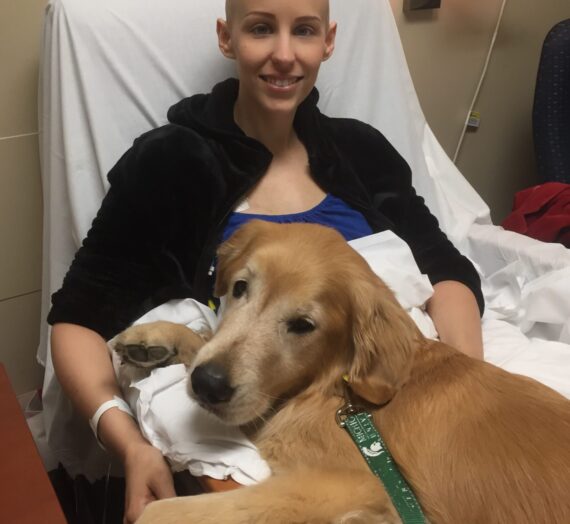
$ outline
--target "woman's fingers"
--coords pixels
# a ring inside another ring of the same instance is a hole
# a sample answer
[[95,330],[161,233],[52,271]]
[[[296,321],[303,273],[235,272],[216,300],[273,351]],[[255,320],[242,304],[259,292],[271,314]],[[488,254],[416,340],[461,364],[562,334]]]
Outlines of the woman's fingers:
[[152,484],[151,488],[154,495],[156,499],[160,500],[166,498],[171,498],[176,496],[173,479],[170,469],[166,463],[163,458],[164,470],[161,472],[157,472],[157,474],[152,480]]
[[126,484],[126,494],[124,524],[134,524],[149,503],[155,500],[176,496],[172,475],[169,467],[159,450],[149,444],[144,446],[137,446],[135,450],[129,453],[125,462]]

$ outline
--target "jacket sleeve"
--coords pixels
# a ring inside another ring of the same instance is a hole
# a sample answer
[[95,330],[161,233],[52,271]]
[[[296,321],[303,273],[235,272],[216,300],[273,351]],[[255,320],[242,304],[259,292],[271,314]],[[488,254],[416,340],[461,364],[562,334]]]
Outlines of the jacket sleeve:
[[359,158],[368,160],[362,162],[360,171],[363,175],[363,181],[371,197],[374,207],[394,224],[394,232],[407,242],[421,271],[428,275],[432,284],[447,280],[460,281],[474,293],[482,316],[484,309],[484,302],[479,275],[471,262],[458,251],[440,228],[437,219],[429,210],[422,197],[417,195],[411,181],[411,170],[408,164],[382,134],[371,126],[360,124],[359,131],[353,135],[353,140],[362,147],[366,147],[366,153],[362,152]]
[[132,148],[127,151],[108,174],[110,187],[95,218],[64,279],[61,289],[52,295],[52,307],[47,318],[50,324],[61,322],[77,324],[94,330],[106,339],[111,338],[156,304],[149,303],[156,292],[163,284],[163,274],[157,267],[157,255],[161,250],[162,235],[159,230],[160,224],[164,224],[165,203],[158,188],[162,178],[157,159],[161,156],[162,140],[153,139],[151,133],[136,140]]

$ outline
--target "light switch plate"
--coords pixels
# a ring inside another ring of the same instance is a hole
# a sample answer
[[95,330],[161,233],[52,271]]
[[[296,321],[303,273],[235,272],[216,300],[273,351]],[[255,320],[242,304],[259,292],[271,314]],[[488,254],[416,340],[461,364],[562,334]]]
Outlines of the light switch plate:
[[411,11],[441,8],[441,0],[404,0],[403,6],[405,11]]

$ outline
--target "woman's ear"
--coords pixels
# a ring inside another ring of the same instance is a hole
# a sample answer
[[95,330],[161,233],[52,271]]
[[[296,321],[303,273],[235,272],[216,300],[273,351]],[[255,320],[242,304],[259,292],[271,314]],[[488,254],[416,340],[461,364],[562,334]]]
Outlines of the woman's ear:
[[230,28],[228,22],[222,19],[217,19],[216,25],[216,29],[218,37],[218,44],[221,51],[224,56],[231,59],[235,59],[235,54],[233,50]]
[[354,356],[348,375],[348,382],[353,392],[365,400],[376,405],[381,405],[389,401],[409,378],[415,352],[421,340],[421,335],[413,321],[396,300],[392,293],[372,272],[368,281],[354,283],[353,330]]
[[330,22],[328,30],[325,39],[325,50],[323,58],[323,62],[327,60],[332,56],[335,46],[335,42],[337,29],[337,22]]

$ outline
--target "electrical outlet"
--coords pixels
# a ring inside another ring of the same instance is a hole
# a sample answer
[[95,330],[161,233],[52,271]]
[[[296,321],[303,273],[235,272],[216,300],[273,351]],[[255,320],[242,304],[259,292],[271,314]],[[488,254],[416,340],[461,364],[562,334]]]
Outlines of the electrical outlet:
[[411,11],[441,8],[441,0],[404,0],[404,11]]

